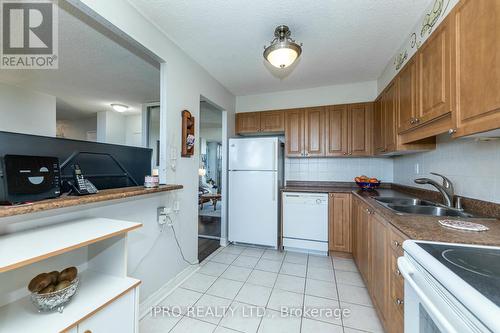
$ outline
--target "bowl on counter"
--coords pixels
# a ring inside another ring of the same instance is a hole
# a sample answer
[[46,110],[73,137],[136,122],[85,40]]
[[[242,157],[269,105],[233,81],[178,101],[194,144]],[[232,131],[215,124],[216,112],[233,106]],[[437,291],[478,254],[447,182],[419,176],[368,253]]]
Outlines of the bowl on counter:
[[368,190],[373,190],[379,187],[381,183],[381,181],[375,182],[360,182],[356,181],[356,184],[363,190],[370,191]]

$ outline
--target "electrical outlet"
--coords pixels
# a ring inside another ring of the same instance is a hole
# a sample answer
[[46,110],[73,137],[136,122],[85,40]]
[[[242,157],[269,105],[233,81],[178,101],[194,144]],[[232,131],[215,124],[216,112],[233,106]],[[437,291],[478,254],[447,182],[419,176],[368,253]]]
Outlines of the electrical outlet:
[[168,219],[167,220],[167,215],[165,212],[166,208],[164,207],[158,207],[157,210],[157,221],[159,225],[161,225],[166,224]]

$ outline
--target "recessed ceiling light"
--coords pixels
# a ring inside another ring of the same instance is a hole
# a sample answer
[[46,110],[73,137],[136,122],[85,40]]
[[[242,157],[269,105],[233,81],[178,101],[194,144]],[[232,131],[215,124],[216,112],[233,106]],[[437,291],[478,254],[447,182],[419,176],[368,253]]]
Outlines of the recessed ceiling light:
[[128,110],[129,108],[129,106],[121,104],[111,104],[111,107],[117,112],[124,112]]
[[274,34],[275,38],[267,48],[266,46],[263,56],[268,62],[275,67],[280,68],[285,68],[289,66],[294,63],[297,58],[301,55],[302,49],[302,43],[298,44],[291,37],[291,32],[288,26],[284,25],[279,25],[275,30]]

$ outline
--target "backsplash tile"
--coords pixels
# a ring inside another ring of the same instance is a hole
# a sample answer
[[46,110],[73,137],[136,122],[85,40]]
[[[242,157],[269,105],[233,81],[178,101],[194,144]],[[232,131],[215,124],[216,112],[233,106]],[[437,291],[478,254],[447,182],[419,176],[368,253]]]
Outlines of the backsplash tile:
[[287,158],[285,161],[285,180],[315,181],[353,181],[354,177],[364,174],[370,177],[375,177],[385,182],[393,182],[393,160],[385,158]]
[[[492,202],[500,203],[500,140],[481,142],[471,138],[454,140],[450,139],[448,135],[442,135],[437,138],[437,149],[431,152],[402,156],[394,158],[394,182],[406,185],[434,189],[428,185],[416,185],[413,180],[420,177],[427,177],[438,179],[428,174],[431,172],[441,173],[451,179],[455,186],[455,192],[459,195]],[[419,171],[417,174],[415,164],[419,164]]]

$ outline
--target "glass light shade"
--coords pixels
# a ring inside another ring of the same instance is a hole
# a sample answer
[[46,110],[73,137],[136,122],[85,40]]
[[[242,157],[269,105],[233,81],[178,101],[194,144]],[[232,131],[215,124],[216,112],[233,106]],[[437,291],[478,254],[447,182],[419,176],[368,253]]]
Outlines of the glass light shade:
[[298,54],[294,49],[288,48],[284,47],[286,48],[279,48],[272,51],[267,55],[267,59],[274,67],[281,68],[285,68],[291,65],[297,59],[298,55]]
[[115,111],[119,112],[123,112],[127,111],[129,107],[127,105],[119,104],[111,104],[111,106]]

